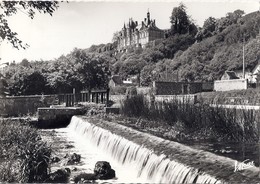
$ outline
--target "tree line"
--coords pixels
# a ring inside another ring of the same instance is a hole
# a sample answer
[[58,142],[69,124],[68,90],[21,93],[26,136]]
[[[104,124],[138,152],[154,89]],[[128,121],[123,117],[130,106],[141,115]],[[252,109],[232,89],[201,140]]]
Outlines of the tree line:
[[10,95],[21,95],[42,94],[63,93],[72,92],[73,87],[77,90],[99,88],[106,88],[108,85],[109,75],[118,74],[124,79],[133,76],[138,76],[142,86],[150,86],[153,80],[206,81],[213,81],[219,79],[226,70],[242,69],[242,47],[243,41],[246,46],[246,68],[251,69],[256,65],[259,60],[260,50],[260,44],[257,40],[257,36],[259,32],[260,18],[259,13],[256,12],[244,15],[244,11],[238,10],[229,13],[224,17],[217,19],[211,16],[205,20],[202,27],[197,26],[189,15],[187,14],[185,5],[181,3],[178,7],[174,7],[170,16],[170,20],[171,26],[165,38],[158,40],[155,45],[149,43],[146,48],[141,48],[129,47],[126,52],[116,54],[117,42],[98,45],[94,45],[87,49],[81,49],[75,48],[71,53],[61,56],[57,59],[49,61],[29,61],[25,59],[20,63],[9,66],[4,74],[6,82],[5,85]]
[[91,54],[84,50],[75,48],[71,53],[65,56],[63,55],[57,59],[49,61],[35,61],[29,62],[25,59],[20,63],[10,65],[4,72],[5,79],[7,84],[8,84],[6,88],[9,92],[10,95],[21,95],[50,94],[67,93],[71,93],[74,87],[78,91],[85,89],[103,88],[107,88],[109,72],[108,64],[108,60],[104,57],[100,55],[95,54]]

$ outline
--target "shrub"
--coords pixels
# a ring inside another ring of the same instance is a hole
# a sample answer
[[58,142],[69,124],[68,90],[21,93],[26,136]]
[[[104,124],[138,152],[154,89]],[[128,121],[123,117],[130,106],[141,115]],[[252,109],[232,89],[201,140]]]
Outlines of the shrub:
[[115,86],[117,87],[110,88],[110,94],[113,95],[125,95],[127,87],[125,86]]
[[138,117],[142,116],[146,114],[147,101],[145,99],[142,95],[137,95],[133,96],[124,100],[122,103],[122,112],[126,115],[132,117],[130,116]]
[[29,182],[42,182],[48,178],[49,170],[49,161],[51,153],[51,149],[42,141],[36,129],[20,123],[21,122],[12,122],[9,120],[0,120],[0,160],[2,161],[0,167],[0,182],[20,182],[24,183]]

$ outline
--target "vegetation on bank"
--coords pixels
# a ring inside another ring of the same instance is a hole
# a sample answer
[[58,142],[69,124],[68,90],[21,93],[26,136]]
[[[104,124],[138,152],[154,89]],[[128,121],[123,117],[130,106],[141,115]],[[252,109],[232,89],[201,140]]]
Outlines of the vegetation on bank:
[[[174,100],[170,102],[158,102],[150,103],[144,96],[138,95],[127,99],[122,102],[122,112],[125,117],[130,117],[130,121],[135,121],[136,127],[143,128],[147,130],[154,128],[155,129],[159,127],[164,129],[165,136],[161,134],[161,136],[168,139],[171,132],[174,134],[170,139],[183,141],[191,139],[200,139],[218,141],[240,141],[253,142],[258,141],[259,137],[259,120],[258,122],[259,115],[256,111],[243,109],[231,109],[223,108],[220,106],[212,107],[208,104],[203,103],[195,104],[179,101],[181,100]],[[158,130],[159,133],[162,130]]]
[[260,105],[260,89],[258,88],[254,89],[238,90],[227,91],[223,91],[205,92],[199,93],[197,94],[198,98],[198,100],[203,102],[206,103],[210,103],[227,104],[246,105]]
[[38,132],[35,128],[29,127],[28,122],[24,122],[21,120],[12,121],[11,119],[1,119],[0,122],[0,182],[5,182],[26,183],[37,182],[35,183],[43,182],[48,178],[50,170],[49,165],[50,158],[51,154],[51,150],[49,146],[42,140]]

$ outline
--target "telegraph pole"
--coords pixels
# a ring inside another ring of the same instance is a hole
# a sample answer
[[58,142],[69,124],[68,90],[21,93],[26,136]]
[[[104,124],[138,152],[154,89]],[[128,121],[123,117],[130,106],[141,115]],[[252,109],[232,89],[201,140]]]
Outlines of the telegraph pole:
[[245,38],[243,35],[243,79],[245,79]]
[[167,64],[166,67],[166,82],[168,82],[168,75]]

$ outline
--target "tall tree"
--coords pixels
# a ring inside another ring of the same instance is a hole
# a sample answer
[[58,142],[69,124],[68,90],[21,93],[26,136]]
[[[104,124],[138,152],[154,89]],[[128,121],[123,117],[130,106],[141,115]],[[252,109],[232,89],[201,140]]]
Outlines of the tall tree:
[[28,60],[28,58],[27,60],[26,58],[22,60],[20,64],[25,67],[29,67],[29,63],[30,64]]
[[52,16],[53,12],[58,8],[58,2],[56,1],[0,1],[0,9],[2,10],[0,16],[0,44],[5,40],[6,40],[11,43],[13,47],[18,49],[21,48],[25,49],[29,45],[23,43],[17,36],[18,34],[12,30],[8,23],[8,19],[7,18],[14,15],[19,11],[20,11],[28,15],[29,18],[33,19],[35,14],[37,11],[41,13],[46,13]]
[[171,28],[171,34],[179,33],[180,34],[184,34],[189,32],[189,27],[191,23],[188,16],[186,12],[186,6],[184,4],[180,3],[181,4],[177,7],[173,8],[172,13],[170,18]]

